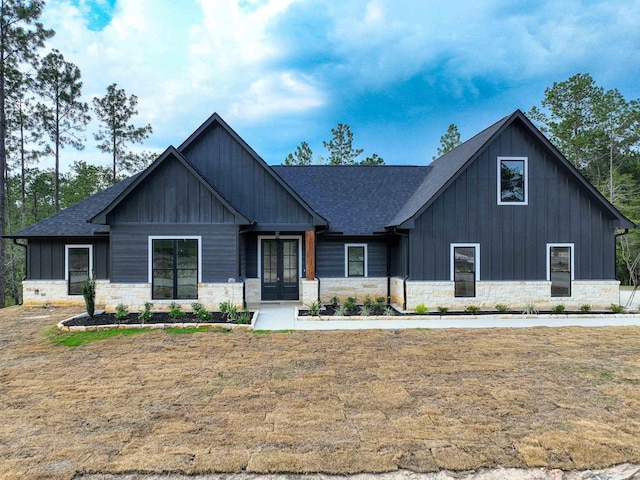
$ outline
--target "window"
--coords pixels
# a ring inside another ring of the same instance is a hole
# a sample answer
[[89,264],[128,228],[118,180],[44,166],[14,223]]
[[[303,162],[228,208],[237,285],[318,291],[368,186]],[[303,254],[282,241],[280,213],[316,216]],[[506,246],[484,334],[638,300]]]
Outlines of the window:
[[68,295],[82,295],[83,286],[88,277],[92,276],[93,270],[93,262],[92,245],[65,245],[65,278],[68,284]]
[[527,167],[528,161],[527,157],[498,157],[497,179],[498,189],[498,204],[503,205],[527,205],[528,201],[528,182]]
[[196,299],[198,294],[198,284],[201,279],[200,270],[200,237],[171,238],[159,237],[149,237],[151,256],[150,267],[150,281],[152,285],[152,299]]
[[367,264],[367,244],[345,244],[345,277],[368,277]]
[[571,297],[571,282],[574,278],[573,244],[547,244],[547,280],[551,281],[551,297]]
[[479,244],[451,244],[451,279],[455,284],[455,297],[475,297],[476,293],[476,283],[479,279],[480,264],[479,249]]

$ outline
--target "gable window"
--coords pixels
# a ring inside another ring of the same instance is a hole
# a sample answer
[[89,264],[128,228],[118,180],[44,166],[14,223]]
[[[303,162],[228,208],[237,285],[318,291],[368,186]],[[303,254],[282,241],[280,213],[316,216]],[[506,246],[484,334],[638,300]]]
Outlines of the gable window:
[[528,161],[527,157],[498,157],[497,174],[498,196],[497,200],[499,205],[528,205],[528,180],[527,167]]
[[571,297],[571,282],[574,278],[574,273],[573,244],[547,244],[547,280],[551,281],[551,297]]
[[345,277],[368,277],[367,264],[367,244],[345,244]]
[[201,279],[200,270],[200,237],[171,238],[163,237],[149,237],[150,246],[149,250],[151,255],[150,264],[150,281],[152,285],[152,299],[196,299],[198,294],[198,284]]
[[93,269],[93,262],[92,245],[65,245],[65,276],[68,286],[68,295],[81,295],[85,281],[92,275]]
[[480,249],[479,244],[451,244],[451,279],[455,284],[455,297],[476,297],[476,283],[479,279],[480,263]]

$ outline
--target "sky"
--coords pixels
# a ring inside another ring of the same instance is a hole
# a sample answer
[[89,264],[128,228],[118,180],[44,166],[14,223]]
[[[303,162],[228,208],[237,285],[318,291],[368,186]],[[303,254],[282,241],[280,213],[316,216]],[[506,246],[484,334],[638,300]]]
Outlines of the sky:
[[[278,164],[303,141],[308,142],[315,156],[328,156],[323,144],[338,123],[347,123],[354,134],[354,147],[365,149],[361,158],[377,153],[389,164],[425,165],[431,161],[449,124],[457,124],[463,141],[519,108],[525,112],[542,101],[545,89],[578,73],[588,73],[605,89],[617,88],[627,100],[640,98],[640,0],[541,0],[533,1],[487,0],[48,0],[41,20],[56,31],[43,53],[55,47],[82,70],[84,100],[104,95],[112,82],[139,98],[136,125],[152,124],[154,132],[142,148],[160,153],[170,145],[177,146],[215,111],[269,164]],[[63,166],[77,160],[108,164],[110,158],[97,150],[90,129],[84,152],[66,148],[62,154]]]

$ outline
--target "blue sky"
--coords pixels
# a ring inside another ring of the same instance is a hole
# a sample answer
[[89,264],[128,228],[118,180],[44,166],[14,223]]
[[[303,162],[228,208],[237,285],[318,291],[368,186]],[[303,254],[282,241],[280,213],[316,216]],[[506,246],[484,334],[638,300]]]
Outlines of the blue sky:
[[[86,100],[105,93],[107,85],[114,83],[139,97],[139,123],[151,123],[155,131],[144,147],[161,153],[169,144],[178,145],[215,110],[269,163],[277,164],[302,141],[308,141],[315,155],[327,156],[321,141],[331,139],[330,130],[339,122],[351,125],[355,146],[365,150],[363,157],[377,152],[389,164],[429,164],[449,123],[457,124],[464,141],[518,107],[525,112],[542,101],[544,89],[577,73],[590,73],[602,87],[619,89],[627,100],[640,98],[640,0],[611,1],[547,0],[516,2],[509,0],[345,0],[341,1],[297,0],[49,0],[42,21],[57,32],[47,47],[58,49],[82,70]],[[89,131],[86,151],[64,151],[63,162],[80,159],[107,164],[108,158],[94,149]]]

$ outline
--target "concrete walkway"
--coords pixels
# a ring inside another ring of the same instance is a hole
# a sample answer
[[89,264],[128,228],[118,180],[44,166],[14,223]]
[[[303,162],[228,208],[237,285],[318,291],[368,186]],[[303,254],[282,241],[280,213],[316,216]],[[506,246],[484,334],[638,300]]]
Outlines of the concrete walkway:
[[[484,315],[475,318],[463,317],[433,317],[422,320],[387,320],[383,317],[379,320],[358,320],[356,316],[351,320],[307,320],[303,321],[295,319],[295,307],[304,308],[299,302],[266,302],[251,306],[252,309],[259,309],[260,313],[254,329],[259,330],[337,330],[382,329],[391,330],[417,328],[433,329],[448,328],[507,328],[552,327],[580,326],[585,327],[622,326],[640,326],[640,314],[630,315],[595,315],[591,317],[574,316],[563,318],[553,318],[549,316],[516,316],[507,319],[496,316]],[[626,305],[631,295],[631,291],[622,290],[620,297],[620,304]],[[630,309],[637,311],[640,307],[640,291],[633,298]]]

